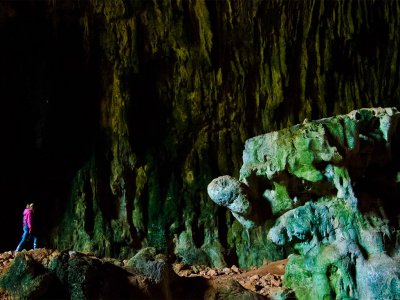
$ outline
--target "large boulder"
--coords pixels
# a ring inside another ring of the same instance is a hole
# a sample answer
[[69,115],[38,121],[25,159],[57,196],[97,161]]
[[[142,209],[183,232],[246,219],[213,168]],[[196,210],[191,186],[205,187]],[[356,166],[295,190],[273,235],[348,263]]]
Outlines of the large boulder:
[[28,255],[18,254],[15,258],[13,263],[1,278],[0,283],[0,288],[10,292],[13,299],[37,299],[52,292],[51,289],[54,285],[55,280],[55,276],[49,272],[38,262]]
[[[400,196],[400,158],[400,135],[399,122],[400,114],[396,108],[373,108],[355,110],[348,114],[303,123],[289,128],[254,137],[246,141],[239,179],[226,176],[214,179],[208,186],[209,195],[213,201],[230,209],[239,222],[247,229],[263,226],[268,229],[265,234],[276,244],[292,250],[286,270],[284,284],[295,290],[297,298],[304,299],[347,298],[370,299],[396,299],[400,294],[400,240],[399,219],[400,207],[396,204]],[[237,212],[238,199],[246,204],[244,211]],[[267,204],[266,208],[260,212],[260,207]],[[259,217],[264,213],[261,222]]]

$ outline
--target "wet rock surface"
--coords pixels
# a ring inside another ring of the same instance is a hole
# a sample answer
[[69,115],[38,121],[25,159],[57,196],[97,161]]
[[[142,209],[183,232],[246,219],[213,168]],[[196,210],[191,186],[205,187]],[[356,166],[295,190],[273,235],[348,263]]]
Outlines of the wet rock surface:
[[290,290],[282,287],[282,280],[287,260],[266,263],[261,267],[243,271],[236,266],[221,268],[212,268],[205,266],[191,266],[180,263],[169,263],[162,255],[156,254],[152,248],[145,248],[138,252],[133,258],[124,260],[109,258],[98,258],[89,253],[70,251],[61,252],[48,249],[42,249],[19,252],[7,252],[0,254],[0,299],[234,299],[284,299],[290,296]]

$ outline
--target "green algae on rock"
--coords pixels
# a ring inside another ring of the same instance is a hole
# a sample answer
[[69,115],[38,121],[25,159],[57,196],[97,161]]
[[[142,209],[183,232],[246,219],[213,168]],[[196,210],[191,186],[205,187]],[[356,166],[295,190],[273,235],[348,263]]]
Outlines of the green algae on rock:
[[[52,248],[94,251],[98,256],[130,257],[142,247],[153,246],[186,262],[208,262],[215,266],[239,261],[242,268],[261,264],[266,260],[282,258],[285,250],[272,244],[260,229],[245,231],[231,214],[208,199],[205,187],[211,179],[222,174],[239,174],[243,143],[250,137],[291,126],[304,120],[345,113],[358,107],[397,106],[400,98],[400,61],[398,55],[400,38],[399,1],[239,0],[212,1],[206,0],[164,0],[76,1],[53,0],[49,1],[0,1],[0,28],[7,43],[1,48],[2,88],[6,114],[2,120],[8,142],[5,169],[4,198],[15,198],[14,186],[20,196],[18,201],[9,201],[10,210],[0,210],[0,217],[5,223],[15,224],[9,211],[17,210],[27,196],[38,197],[38,204],[52,212],[50,219],[43,208],[43,236]],[[302,203],[309,193],[318,193],[326,187],[346,191],[339,181],[349,178],[341,165],[328,167],[325,173],[332,173],[333,186],[326,180],[324,186],[312,184],[322,178],[319,166],[310,167],[311,153],[306,153],[301,157],[293,156],[290,165],[296,176],[288,189],[284,177],[261,189],[268,205],[266,209],[254,209],[248,215],[256,225],[264,216],[257,213],[279,215],[295,207],[294,202]],[[326,125],[329,132],[351,148],[358,144],[352,140],[352,119]],[[301,182],[300,178],[306,180],[312,192],[305,191],[295,197],[291,194]],[[17,236],[16,232],[5,230],[4,247]],[[325,146],[317,144],[307,145],[298,140],[295,145],[300,149]]]
[[[246,141],[239,181],[226,176],[214,180],[208,185],[210,198],[218,204],[228,207],[245,228],[265,228],[264,234],[277,245],[293,247],[286,269],[284,284],[293,289],[298,299],[341,299],[345,298],[368,299],[395,299],[400,293],[400,245],[398,237],[400,233],[398,219],[399,207],[394,204],[400,196],[398,181],[400,170],[400,160],[398,156],[400,149],[400,112],[395,108],[366,108],[353,111],[348,114],[307,122],[285,129],[254,137]],[[253,215],[249,213],[259,201],[270,204],[263,221],[276,220],[268,226],[252,222]],[[237,209],[230,204],[251,194],[255,195],[244,213],[237,218]],[[231,188],[240,185],[241,189]],[[224,181],[235,182],[230,184]]]

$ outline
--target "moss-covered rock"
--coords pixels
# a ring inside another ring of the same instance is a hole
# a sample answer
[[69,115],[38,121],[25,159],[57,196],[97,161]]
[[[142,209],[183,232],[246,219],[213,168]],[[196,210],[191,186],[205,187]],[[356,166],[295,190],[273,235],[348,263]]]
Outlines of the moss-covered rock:
[[214,284],[215,280],[207,279],[202,276],[189,277],[179,276],[173,271],[172,266],[163,254],[157,253],[156,248],[144,248],[129,260],[121,260],[110,258],[97,258],[93,254],[74,251],[64,251],[60,252],[43,248],[26,252],[17,253],[14,259],[8,260],[13,254],[4,254],[6,267],[1,269],[0,276],[0,294],[3,299],[18,299],[25,300],[48,299],[141,299],[218,299],[222,295],[234,295],[238,293],[255,299],[259,298],[256,293],[247,291],[236,282],[236,284]]
[[28,255],[20,254],[15,258],[13,263],[7,271],[7,272],[0,277],[0,287],[10,292],[14,299],[37,299],[49,293],[52,285],[56,285],[55,275],[45,269],[43,266]]
[[167,263],[167,258],[161,254],[157,254],[156,248],[144,248],[139,251],[135,256],[128,260],[127,265],[128,266],[134,267],[137,271],[141,273],[151,280],[158,284],[163,281],[167,281],[171,279],[170,277],[173,276],[173,271],[171,265]]
[[[284,284],[293,289],[298,299],[395,299],[400,293],[400,270],[398,234],[399,230],[398,218],[399,208],[393,205],[400,195],[396,184],[400,168],[399,160],[396,155],[399,150],[399,124],[400,114],[396,108],[372,108],[353,111],[349,114],[304,123],[290,128],[249,139],[246,143],[239,180],[223,177],[238,183],[231,185],[224,184],[223,189],[214,184],[209,184],[209,193],[212,200],[227,207],[243,226],[247,226],[246,217],[251,221],[252,214],[244,214],[237,218],[235,207],[230,206],[237,199],[253,193],[271,206],[265,215],[265,224],[258,225],[252,222],[252,232],[260,231],[277,245],[293,247],[286,270]],[[255,208],[255,203],[249,202],[248,212]],[[239,190],[235,187],[240,184],[248,185]],[[267,226],[269,220],[275,220],[275,224]]]

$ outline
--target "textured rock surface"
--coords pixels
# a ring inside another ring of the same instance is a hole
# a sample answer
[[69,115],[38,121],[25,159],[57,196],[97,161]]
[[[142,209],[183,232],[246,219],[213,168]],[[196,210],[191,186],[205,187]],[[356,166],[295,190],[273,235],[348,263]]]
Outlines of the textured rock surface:
[[[394,108],[374,108],[356,110],[344,115],[308,122],[246,140],[239,181],[247,186],[242,196],[246,198],[250,190],[259,197],[254,200],[268,202],[270,208],[265,218],[276,220],[273,224],[266,222],[264,234],[277,245],[289,245],[294,248],[286,269],[284,284],[294,289],[298,298],[303,299],[347,298],[368,299],[396,299],[400,293],[400,232],[399,223],[400,209],[397,204],[400,196],[400,160],[398,156],[400,149],[400,113]],[[212,200],[225,196],[237,199],[237,180],[224,176],[227,181],[233,181],[235,185],[226,184],[227,189],[218,189],[219,177],[208,186]],[[241,220],[246,215],[242,215],[237,219],[246,227],[249,223]],[[230,200],[216,203],[229,207]]]
[[27,252],[17,253],[10,252],[0,253],[0,298],[4,300],[29,299],[121,299],[207,299],[211,300],[224,299],[265,299],[266,294],[272,297],[290,293],[290,291],[282,287],[282,277],[285,261],[268,264],[259,269],[254,269],[248,272],[243,272],[236,267],[220,269],[210,269],[205,273],[205,266],[191,266],[190,270],[183,265],[175,264],[176,273],[162,255],[156,253],[154,248],[145,248],[129,260],[120,260],[109,258],[99,259],[91,254],[73,251],[58,252],[47,249],[32,250]]
[[[0,49],[0,95],[3,102],[1,124],[5,155],[1,157],[2,172],[1,189],[8,209],[0,209],[0,228],[4,250],[14,249],[20,235],[20,214],[27,201],[36,203],[41,246],[94,252],[100,256],[131,257],[142,247],[153,247],[176,256],[185,263],[208,263],[218,267],[233,262],[243,267],[285,257],[287,252],[269,242],[260,226],[247,231],[224,209],[210,202],[205,188],[211,179],[223,174],[239,174],[243,144],[250,137],[300,123],[306,118],[313,119],[344,113],[360,107],[398,106],[400,97],[400,61],[398,57],[400,24],[399,1],[239,0],[122,0],[108,1],[90,0],[14,1],[0,2],[0,31],[3,45]],[[284,211],[290,203],[273,205],[274,211]],[[252,222],[257,223],[259,216],[252,214]],[[285,193],[276,183],[275,192]],[[319,176],[314,171],[307,176]]]
[[60,252],[43,249],[39,249],[41,250],[18,253],[15,258],[2,273],[0,277],[0,287],[4,293],[9,293],[15,299],[148,299],[155,295],[159,295],[160,290],[152,289],[152,283],[145,283],[144,278],[140,274],[126,270],[112,263],[111,261],[101,260],[91,255],[73,251]]

